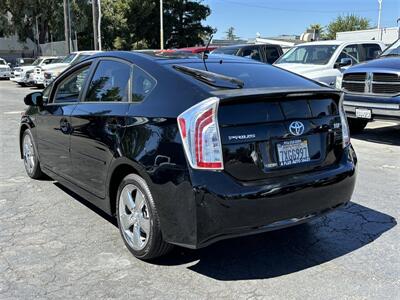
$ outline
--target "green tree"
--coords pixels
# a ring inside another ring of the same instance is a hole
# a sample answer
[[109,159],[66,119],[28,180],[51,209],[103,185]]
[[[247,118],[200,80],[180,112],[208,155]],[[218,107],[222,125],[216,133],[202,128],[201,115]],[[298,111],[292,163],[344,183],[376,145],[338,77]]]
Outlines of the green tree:
[[227,31],[225,32],[226,34],[226,39],[231,40],[235,40],[239,38],[235,35],[235,28],[233,27],[229,27]]
[[363,30],[371,28],[370,27],[370,23],[368,19],[363,17],[359,17],[355,15],[351,14],[351,15],[344,16],[340,16],[338,17],[327,26],[327,32],[324,37],[326,39],[336,39],[336,32],[349,31]]
[[319,35],[323,34],[324,31],[324,27],[320,24],[312,24],[306,29],[309,30],[315,31],[316,34]]
[[[102,22],[101,28],[103,48],[125,50],[149,48],[160,48],[160,42],[159,27],[160,29],[159,0],[101,0]],[[64,26],[63,1],[57,0],[0,0],[0,35],[9,35],[17,33],[22,42],[28,38],[35,40],[36,36],[35,29],[36,19],[39,26],[39,43],[64,40]],[[201,23],[211,14],[210,8],[202,4],[200,0],[164,0],[164,31],[165,43],[167,47],[184,47],[203,43],[203,38],[210,35],[214,30],[209,26],[205,26]],[[74,0],[70,1],[71,9],[71,15],[72,39],[77,33],[79,50],[93,49],[93,30],[91,0]],[[11,19],[8,23],[6,16],[11,13]]]
[[211,11],[209,7],[198,1],[180,0],[168,0],[165,5],[165,22],[164,26],[166,39],[165,43],[168,48],[176,48],[192,46],[205,43],[202,38],[204,36],[209,36],[214,33],[214,29],[209,26],[205,26],[201,23],[210,15]]

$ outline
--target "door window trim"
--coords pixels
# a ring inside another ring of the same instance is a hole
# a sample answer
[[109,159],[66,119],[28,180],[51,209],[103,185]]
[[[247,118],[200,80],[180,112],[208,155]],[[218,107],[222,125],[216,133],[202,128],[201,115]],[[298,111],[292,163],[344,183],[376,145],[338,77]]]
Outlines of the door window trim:
[[[151,93],[147,95],[140,101],[132,101],[134,68],[138,68],[148,76],[155,82],[153,89],[152,87],[152,92],[158,83],[156,79],[150,74],[145,70],[136,64],[126,60],[120,58],[112,57],[101,57],[94,60],[92,66],[92,70],[88,73],[88,78],[90,78],[85,85],[83,92],[78,103],[92,104],[100,104],[98,103],[106,104],[104,103],[113,104],[139,104],[145,101]],[[102,101],[85,101],[88,90],[91,82],[99,65],[103,61],[114,61],[123,63],[129,66],[131,70],[130,71],[129,88],[128,101],[108,101],[110,102]]]
[[55,94],[60,84],[71,75],[77,71],[86,67],[89,66],[88,73],[88,77],[91,73],[93,68],[93,62],[91,59],[90,61],[86,61],[73,67],[60,77],[55,79],[53,83],[53,85],[51,89],[50,96],[51,102],[47,103],[46,106],[61,105],[74,105],[80,102],[81,102],[81,98],[86,88],[88,82],[85,82],[82,91],[78,97],[78,101],[74,102],[60,102],[54,103],[54,100]]
[[112,57],[102,57],[96,59],[92,67],[93,68],[91,72],[89,73],[89,77],[87,78],[90,78],[85,85],[85,87],[81,96],[82,97],[79,102],[81,103],[90,104],[90,103],[97,104],[101,103],[116,104],[116,103],[121,104],[127,104],[132,103],[132,72],[131,70],[129,80],[128,82],[129,86],[128,97],[128,101],[85,101],[88,90],[91,82],[99,65],[102,61],[114,61],[122,63],[128,65],[132,71],[134,64],[130,62],[123,59]]

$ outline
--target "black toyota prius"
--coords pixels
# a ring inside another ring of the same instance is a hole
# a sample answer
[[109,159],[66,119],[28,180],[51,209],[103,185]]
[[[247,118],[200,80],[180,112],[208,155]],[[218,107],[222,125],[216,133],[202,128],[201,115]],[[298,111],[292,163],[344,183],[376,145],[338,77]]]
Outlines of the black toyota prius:
[[46,174],[117,219],[121,235],[128,249],[139,259],[151,259],[165,254],[175,245],[191,248],[200,248],[222,239],[264,232],[302,223],[329,212],[347,203],[351,198],[355,183],[357,159],[351,144],[340,92],[281,69],[240,57],[170,53],[105,52],[94,56],[67,69],[43,92],[35,92],[24,98],[28,108],[22,117],[19,137],[21,154],[28,176],[38,178]]

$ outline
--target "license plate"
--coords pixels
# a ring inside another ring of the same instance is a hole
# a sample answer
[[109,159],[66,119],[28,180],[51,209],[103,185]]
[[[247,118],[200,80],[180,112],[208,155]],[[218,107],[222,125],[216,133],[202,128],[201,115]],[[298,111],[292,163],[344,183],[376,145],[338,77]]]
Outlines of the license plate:
[[291,140],[289,141],[285,141],[277,144],[277,148],[279,160],[279,166],[287,166],[306,162],[310,161],[308,149],[308,144],[307,140]]
[[362,109],[356,108],[355,113],[357,118],[371,119],[371,110],[367,109]]

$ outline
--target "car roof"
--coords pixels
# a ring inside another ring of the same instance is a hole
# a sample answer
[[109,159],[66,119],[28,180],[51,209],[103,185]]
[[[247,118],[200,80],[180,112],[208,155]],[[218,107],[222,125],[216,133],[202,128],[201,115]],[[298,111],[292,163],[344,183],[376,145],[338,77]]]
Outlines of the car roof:
[[368,43],[383,44],[379,41],[371,40],[358,40],[350,41],[330,40],[325,40],[323,41],[317,41],[309,42],[297,45],[296,47],[303,46],[323,45],[336,45],[355,44],[363,44]]
[[69,53],[72,54],[88,54],[92,55],[93,54],[101,53],[104,51],[93,50],[90,50],[86,51],[76,51]]
[[38,56],[37,59],[48,59],[59,58],[59,56]]
[[229,49],[242,48],[256,46],[275,46],[279,47],[279,45],[266,43],[259,44],[255,44],[254,43],[250,44],[240,44],[225,46],[220,47],[217,49]]
[[[201,55],[194,53],[184,52],[180,52],[142,51],[109,51],[96,54],[87,59],[99,58],[104,57],[113,57],[123,59],[129,61],[133,63],[141,61],[142,62],[152,62],[156,63],[160,65],[170,64],[189,63],[194,63],[203,62]],[[222,60],[225,62],[234,62],[259,63],[261,62],[251,60],[244,58],[236,56],[215,54],[207,54],[206,62],[219,62]]]

